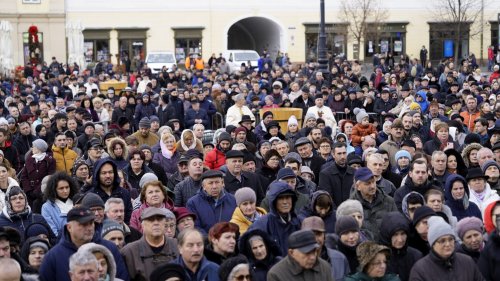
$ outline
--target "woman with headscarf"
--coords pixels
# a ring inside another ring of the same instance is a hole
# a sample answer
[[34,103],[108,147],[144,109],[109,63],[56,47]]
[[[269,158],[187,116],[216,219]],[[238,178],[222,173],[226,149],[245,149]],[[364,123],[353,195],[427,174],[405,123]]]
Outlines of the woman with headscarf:
[[44,140],[38,139],[33,142],[31,151],[26,156],[26,162],[20,177],[21,186],[28,197],[28,203],[33,209],[34,213],[40,213],[41,207],[43,202],[41,202],[41,182],[45,176],[53,174],[55,171],[55,161],[51,154],[47,154],[48,145]]
[[394,274],[387,273],[387,262],[390,256],[391,251],[388,247],[377,244],[371,241],[367,241],[362,243],[357,247],[356,252],[359,262],[359,269],[356,273],[345,278],[346,281],[361,281],[368,280],[391,281],[400,281],[400,278]]
[[173,175],[177,170],[177,163],[180,157],[180,153],[176,151],[176,143],[175,138],[171,133],[165,132],[161,134],[161,138],[159,142],[160,146],[160,151],[155,153],[153,157],[153,163],[156,163],[160,165],[166,174],[167,178]]
[[186,153],[189,149],[195,149],[199,151],[199,152],[203,154],[203,146],[202,141],[196,138],[193,131],[189,129],[186,129],[182,131],[180,140],[177,143],[175,147],[176,147],[176,151],[182,155]]
[[[25,230],[30,224],[35,223],[41,223],[46,225],[47,223],[45,219],[42,215],[33,213],[30,206],[27,203],[27,196],[21,188],[17,186],[13,186],[8,189],[5,196],[5,204],[0,215],[0,226],[5,227],[11,227],[17,230],[21,235],[21,240],[24,241],[24,236]],[[53,236],[53,232],[51,235],[48,236]]]
[[253,281],[267,281],[267,273],[271,267],[281,260],[282,256],[280,248],[276,244],[269,236],[267,233],[259,229],[255,229],[248,231],[239,238],[239,247],[240,253],[246,256],[253,271]]

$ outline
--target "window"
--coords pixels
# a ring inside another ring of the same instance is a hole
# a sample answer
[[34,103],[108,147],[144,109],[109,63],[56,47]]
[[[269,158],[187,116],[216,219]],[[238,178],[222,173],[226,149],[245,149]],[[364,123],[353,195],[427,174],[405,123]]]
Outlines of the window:
[[110,29],[101,29],[97,30],[83,30],[84,39],[85,59],[87,63],[96,62],[103,60],[108,61],[111,59],[110,56],[109,42],[110,38]]
[[177,61],[179,65],[184,65],[186,57],[194,53],[202,53],[202,32],[205,27],[173,27],[174,32],[175,44],[175,56]]
[[[327,51],[331,53],[335,56],[345,56],[347,49],[346,34],[347,36],[347,24],[340,24],[325,24],[326,40],[326,45]],[[306,28],[306,61],[316,61],[317,59],[318,46],[319,28],[319,24],[304,24]]]

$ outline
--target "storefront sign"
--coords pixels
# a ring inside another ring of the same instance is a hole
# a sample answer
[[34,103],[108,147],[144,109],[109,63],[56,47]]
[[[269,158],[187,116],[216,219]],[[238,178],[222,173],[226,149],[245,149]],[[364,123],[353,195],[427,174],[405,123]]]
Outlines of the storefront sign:
[[387,53],[389,50],[388,45],[389,45],[388,41],[384,40],[382,42],[381,40],[380,47],[381,53]]
[[394,51],[397,52],[402,52],[402,41],[394,41]]

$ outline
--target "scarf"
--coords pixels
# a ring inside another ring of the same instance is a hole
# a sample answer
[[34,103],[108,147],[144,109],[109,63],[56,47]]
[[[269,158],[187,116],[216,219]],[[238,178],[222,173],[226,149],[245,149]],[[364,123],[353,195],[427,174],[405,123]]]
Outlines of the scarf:
[[168,149],[162,140],[160,140],[160,146],[162,155],[167,159],[171,159],[175,151],[175,146],[174,149],[172,151]]
[[184,135],[182,134],[180,142],[182,148],[186,151],[190,150],[191,149],[195,149],[197,144],[197,139],[194,135],[194,132],[193,135],[193,142],[191,146],[187,147],[184,142]]
[[46,156],[46,152],[42,152],[44,153],[34,154],[31,156],[36,160],[36,164],[37,163],[43,160]]
[[471,189],[470,190],[470,194],[477,198],[478,200],[478,201],[482,202],[485,198],[487,194],[487,191],[486,186],[485,188],[482,192],[478,193]]
[[68,198],[65,203],[59,199],[56,199],[55,202],[54,202],[59,209],[62,215],[66,215],[73,207],[74,205],[72,200]]

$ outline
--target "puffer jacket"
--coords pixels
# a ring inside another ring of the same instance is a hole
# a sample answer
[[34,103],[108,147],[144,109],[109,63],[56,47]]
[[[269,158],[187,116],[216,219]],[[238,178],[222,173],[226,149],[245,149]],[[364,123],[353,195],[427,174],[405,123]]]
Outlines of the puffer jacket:
[[[422,253],[416,249],[408,246],[408,243],[410,228],[408,220],[399,212],[391,212],[384,215],[380,228],[380,243],[390,248],[391,252],[387,266],[387,272],[397,274],[402,281],[408,281],[409,279],[410,272],[413,266],[418,260],[422,258]],[[404,231],[407,235],[407,240],[403,248],[397,249],[392,246],[392,238],[397,231]]]
[[187,203],[190,198],[197,194],[201,187],[201,180],[195,181],[192,177],[188,176],[183,180],[175,185],[174,190],[174,203],[176,207],[182,207],[186,206]]
[[213,170],[219,170],[221,166],[225,165],[225,154],[216,147],[215,148],[207,153],[205,157],[204,164],[206,166],[210,169]]
[[296,193],[290,188],[288,184],[281,182],[277,182],[272,184],[268,192],[267,197],[269,197],[270,207],[269,213],[267,214],[252,225],[249,230],[258,229],[267,232],[274,241],[280,248],[282,253],[287,253],[288,247],[288,236],[301,228],[301,221],[296,215],[295,211],[291,211],[289,220],[286,222],[282,219],[275,207],[276,202],[279,196],[283,194],[290,194],[292,197],[292,210],[294,210],[297,199]]
[[[308,217],[313,216],[318,216],[322,218],[325,224],[325,233],[335,233],[336,215],[336,209],[332,199],[328,192],[320,190],[315,192],[311,195],[310,204],[302,208],[298,216],[301,221]],[[331,203],[331,207],[327,213],[324,217],[318,215],[315,208],[317,200],[320,195],[327,195]]]
[[237,207],[235,198],[232,194],[228,193],[223,190],[218,200],[216,200],[207,194],[204,190],[200,189],[197,194],[188,200],[186,206],[190,211],[196,215],[195,226],[206,235],[210,228],[217,223],[222,221],[226,222],[230,220],[234,211]]
[[[239,207],[236,207],[234,211],[230,222],[237,224],[239,227],[239,231],[240,235],[243,235],[253,223],[252,221],[251,221],[244,215]],[[264,209],[259,207],[256,207],[257,216],[256,219],[257,220],[268,212]]]
[[[250,266],[253,270],[253,281],[267,281],[267,273],[271,267],[282,259],[282,254],[280,249],[267,233],[259,229],[253,229],[255,230],[248,231],[240,237],[238,246],[240,253],[244,255],[248,258]],[[267,252],[267,256],[262,260],[256,260],[253,253],[249,241],[249,239],[254,236],[258,236],[262,237]]]
[[71,170],[72,168],[74,163],[78,157],[78,154],[74,151],[67,147],[63,149],[59,148],[54,145],[52,147],[53,156],[55,160],[56,167],[56,171],[63,171],[71,175]]
[[[445,204],[450,207],[452,213],[457,219],[459,221],[463,218],[472,216],[477,218],[482,219],[481,212],[477,205],[474,203],[469,201],[470,192],[467,183],[463,177],[456,174],[451,174],[447,179],[445,183]],[[463,183],[465,194],[462,199],[454,199],[451,192],[453,184],[458,181]]]
[[178,170],[177,165],[178,160],[179,160],[181,155],[176,150],[169,159],[163,156],[160,149],[160,151],[154,154],[153,159],[153,163],[155,163],[159,165],[164,171],[167,178],[171,177]]

